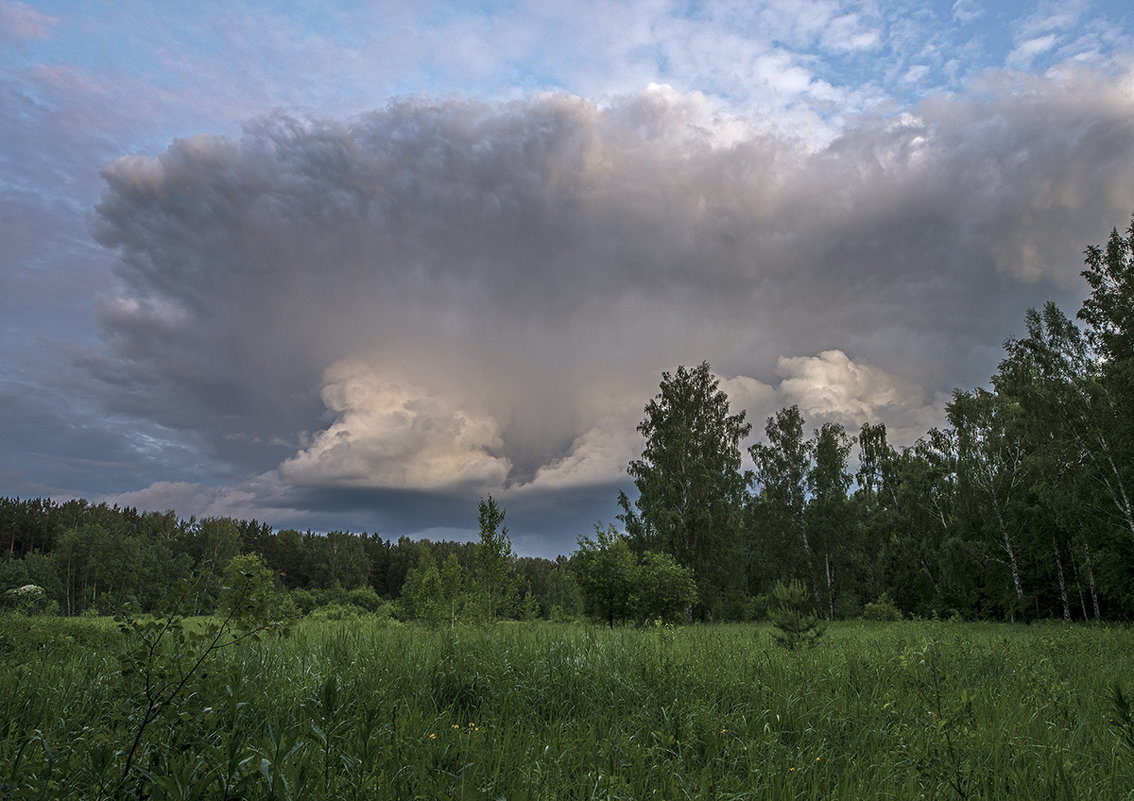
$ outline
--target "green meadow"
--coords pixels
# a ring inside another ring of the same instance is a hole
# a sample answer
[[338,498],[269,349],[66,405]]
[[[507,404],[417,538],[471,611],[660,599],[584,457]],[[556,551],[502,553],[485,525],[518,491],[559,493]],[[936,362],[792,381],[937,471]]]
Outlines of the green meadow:
[[135,633],[122,633],[111,620],[10,617],[0,618],[0,799],[16,799],[952,799],[1134,799],[1134,726],[1114,690],[1134,688],[1134,632],[1127,628],[937,622],[834,623],[813,646],[790,650],[776,646],[769,625],[711,625],[606,629],[577,624],[505,623],[486,629],[432,630],[364,618],[350,622],[302,621],[286,636],[241,641],[209,651],[198,620],[152,647]]

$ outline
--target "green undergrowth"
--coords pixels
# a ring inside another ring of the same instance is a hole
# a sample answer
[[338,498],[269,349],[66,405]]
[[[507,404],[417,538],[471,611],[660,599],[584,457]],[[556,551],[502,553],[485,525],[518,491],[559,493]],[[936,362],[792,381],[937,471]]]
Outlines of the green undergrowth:
[[[1134,633],[1124,628],[937,623],[837,623],[814,646],[788,650],[775,646],[770,626],[725,625],[611,630],[564,624],[505,624],[486,630],[430,631],[413,627],[390,628],[360,620],[299,623],[289,636],[242,642],[214,652],[138,738],[142,699],[129,652],[133,642],[105,621],[3,618],[0,629],[0,798],[307,799],[1134,799],[1134,754],[1115,727],[1114,687],[1134,688]],[[136,762],[122,775],[124,758],[137,738]]]

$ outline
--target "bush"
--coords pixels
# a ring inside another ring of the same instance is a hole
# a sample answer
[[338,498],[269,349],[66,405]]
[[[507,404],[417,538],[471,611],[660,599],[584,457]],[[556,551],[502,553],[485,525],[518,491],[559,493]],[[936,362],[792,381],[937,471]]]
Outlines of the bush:
[[48,597],[43,587],[29,583],[8,590],[1,597],[4,607],[18,613],[30,615],[37,614],[46,614],[50,615],[58,613],[58,603]]
[[360,607],[370,612],[377,612],[383,604],[383,600],[375,591],[371,586],[366,586],[347,591],[346,603]]
[[736,596],[731,600],[728,619],[737,622],[744,622],[764,619],[766,615],[766,602],[761,600],[760,597],[743,593]]
[[842,593],[836,599],[834,611],[835,619],[842,620],[853,620],[862,616],[863,608],[858,599],[853,593]]
[[355,620],[366,614],[366,610],[361,607],[351,604],[331,603],[314,609],[308,616],[311,620],[324,621],[332,621]]
[[400,626],[401,622],[394,617],[395,606],[392,602],[381,601],[380,605],[372,612],[358,605],[332,603],[317,608],[308,615],[307,619],[311,621],[366,621],[384,628],[389,627]]
[[566,610],[561,604],[552,604],[549,610],[549,620],[561,623],[578,621],[578,615]]
[[401,621],[396,618],[395,611],[396,608],[393,602],[385,600],[381,600],[379,605],[369,616],[370,620],[375,621],[380,627],[397,627],[402,625]]
[[226,567],[219,599],[219,611],[228,616],[239,626],[247,628],[257,628],[290,622],[299,616],[299,610],[282,585],[279,578],[266,564],[259,554],[251,553],[233,557]]
[[296,588],[289,591],[289,594],[293,602],[303,615],[310,614],[318,605],[318,600],[312,592],[304,588]]
[[670,554],[647,552],[643,555],[637,572],[636,591],[632,601],[640,621],[655,620],[671,623],[682,623],[688,611],[697,601],[697,586],[691,570],[680,565]]
[[751,607],[751,620],[756,621],[770,620],[770,617],[773,601],[771,593],[763,593],[752,596]]
[[882,621],[887,622],[898,621],[902,619],[902,613],[894,604],[888,592],[881,595],[876,601],[867,603],[863,609],[862,618],[869,621]]
[[20,558],[0,558],[0,594],[9,589],[16,589],[28,585],[34,585],[43,589],[45,595],[39,602],[46,605],[52,601],[62,601],[64,593],[62,583],[59,578],[51,557],[40,553],[32,553]]

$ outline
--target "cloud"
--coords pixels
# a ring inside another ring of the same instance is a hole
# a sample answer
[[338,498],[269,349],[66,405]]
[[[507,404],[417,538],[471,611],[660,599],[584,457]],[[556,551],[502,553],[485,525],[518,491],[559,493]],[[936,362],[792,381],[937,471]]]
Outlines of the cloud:
[[757,421],[770,414],[783,405],[783,400],[776,387],[745,375],[728,377],[719,377],[720,389],[726,393],[730,402],[730,413],[734,414],[741,410],[745,410],[749,422]]
[[[0,45],[8,65],[0,80],[0,236],[8,260],[0,271],[0,338],[8,347],[0,381],[0,477],[18,494],[101,494],[154,481],[153,504],[180,482],[185,514],[226,508],[315,528],[386,526],[396,534],[475,521],[475,494],[494,484],[516,521],[588,529],[642,447],[635,427],[662,371],[708,359],[755,428],[816,371],[832,382],[867,367],[906,390],[891,407],[843,383],[840,398],[916,438],[951,388],[984,382],[1027,307],[1053,297],[1073,313],[1082,294],[1081,249],[1126,222],[1134,203],[1129,25],[1086,2],[1032,4],[1026,14],[974,2],[919,4],[715,0],[696,4],[521,1],[493,9],[397,1],[329,7],[300,19],[289,5],[74,4],[51,17],[39,3],[0,2]],[[842,373],[823,354],[836,349],[848,358]]]
[[236,519],[260,519],[279,514],[282,510],[265,508],[263,500],[263,487],[210,487],[198,483],[160,481],[140,490],[115,493],[93,498],[94,501],[163,512],[172,510],[186,517],[192,515],[199,518],[216,517],[230,517]]
[[1104,53],[1129,51],[1131,43],[1128,34],[1119,22],[1109,19],[1083,0],[1059,3],[1041,2],[1032,13],[1012,23],[1013,48],[1006,57],[1005,64],[1014,70],[1033,70],[1040,66],[1046,69],[1058,70],[1069,64],[1082,63],[1103,63],[1107,60]]
[[641,449],[634,429],[662,371],[707,360],[755,424],[785,401],[799,401],[810,415],[885,421],[914,438],[939,419],[942,393],[986,380],[1005,337],[1017,332],[1025,308],[1051,297],[1074,301],[1084,244],[1100,240],[1134,210],[1134,140],[1127,65],[1080,66],[1028,81],[989,73],[970,96],[933,96],[904,116],[859,118],[825,146],[802,140],[702,95],[659,85],[600,103],[567,94],[539,94],[508,102],[405,99],[348,120],[281,113],[253,120],[240,138],[197,136],[175,141],[158,157],[129,156],[110,163],[93,227],[100,242],[118,256],[118,285],[98,301],[104,348],[84,359],[108,410],[202,437],[209,457],[229,465],[233,475],[270,476],[281,507],[318,506],[443,489],[455,507],[494,487],[532,504],[562,492],[626,485],[625,462]]
[[1018,69],[1025,69],[1031,66],[1037,57],[1052,50],[1056,45],[1058,40],[1055,34],[1050,33],[1030,38],[1018,43],[1006,59],[1008,66]]
[[843,14],[831,20],[822,35],[822,45],[831,52],[837,53],[870,50],[876,49],[882,43],[882,33],[877,29],[864,23],[858,14]]
[[1082,0],[1070,0],[1070,2],[1052,2],[1048,0],[1039,4],[1031,14],[1014,23],[1017,40],[1028,40],[1042,34],[1068,30],[1078,24],[1086,10],[1086,3]]
[[336,414],[335,422],[315,436],[314,441],[280,466],[280,476],[299,485],[325,485],[351,487],[442,489],[465,485],[475,489],[496,488],[503,484],[511,468],[508,460],[495,454],[502,446],[499,424],[486,414],[462,408],[406,380],[382,374],[368,364],[348,360],[331,366],[325,375],[322,396],[327,408]]
[[968,24],[983,16],[984,10],[976,0],[955,0],[952,9],[953,19],[963,24]]
[[20,42],[46,38],[50,35],[52,27],[58,22],[58,18],[40,12],[24,3],[11,0],[5,0],[0,5],[0,42]]
[[840,350],[829,350],[810,357],[781,357],[777,369],[783,380],[778,389],[790,403],[798,404],[805,416],[838,422],[853,430],[865,422],[886,423],[893,429],[906,434],[905,440],[899,435],[899,444],[908,444],[942,419],[944,399],[941,394],[929,400],[924,388],[869,364],[855,362]]
[[628,463],[640,453],[642,443],[636,432],[636,423],[626,415],[620,417],[603,419],[574,439],[565,455],[539,467],[532,481],[523,485],[521,489],[542,491],[610,484],[625,476]]

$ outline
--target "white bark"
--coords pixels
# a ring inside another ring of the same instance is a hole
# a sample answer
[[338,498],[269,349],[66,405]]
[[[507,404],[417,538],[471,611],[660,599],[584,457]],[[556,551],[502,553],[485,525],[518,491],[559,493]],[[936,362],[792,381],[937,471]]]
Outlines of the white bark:
[[1053,534],[1052,542],[1062,603],[1064,620],[1069,623],[1071,619],[1068,596],[1064,573],[1060,554],[1056,539]]

